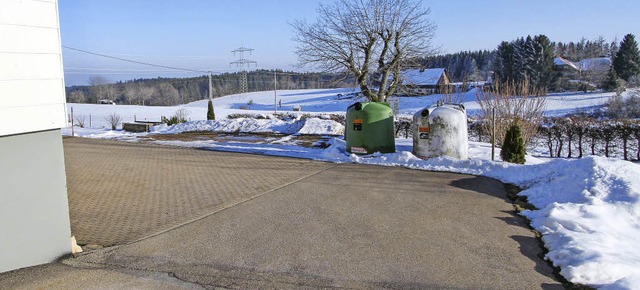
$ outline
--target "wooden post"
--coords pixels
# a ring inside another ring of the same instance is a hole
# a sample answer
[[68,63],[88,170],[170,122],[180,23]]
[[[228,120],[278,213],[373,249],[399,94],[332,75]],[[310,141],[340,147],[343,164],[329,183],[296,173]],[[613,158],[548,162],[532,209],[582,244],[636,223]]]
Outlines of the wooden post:
[[495,147],[496,141],[495,143],[496,138],[495,125],[495,108],[492,108],[492,141],[491,160],[494,161],[495,161]]

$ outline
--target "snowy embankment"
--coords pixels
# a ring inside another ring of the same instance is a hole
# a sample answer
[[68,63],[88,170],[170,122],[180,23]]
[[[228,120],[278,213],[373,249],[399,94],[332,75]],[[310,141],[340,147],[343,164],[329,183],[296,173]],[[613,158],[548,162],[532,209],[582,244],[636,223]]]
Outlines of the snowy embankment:
[[169,126],[165,124],[153,127],[151,133],[173,134],[192,131],[234,132],[253,133],[303,134],[324,135],[340,135],[344,133],[344,125],[331,120],[325,120],[317,118],[302,118],[299,117],[288,120],[283,120],[275,118],[261,119],[247,118],[227,119],[221,120],[195,121]]
[[[324,149],[303,147],[287,141],[286,136],[275,142],[267,143],[217,142],[212,140],[186,141],[155,141],[161,144],[229,151],[296,157],[335,162],[349,162],[390,166],[401,166],[421,170],[444,171],[492,177],[522,187],[522,193],[538,210],[521,212],[531,220],[532,227],[542,233],[545,246],[550,250],[546,257],[559,267],[562,275],[570,281],[607,289],[640,289],[640,253],[637,249],[640,233],[640,166],[626,161],[596,157],[587,157],[580,159],[550,159],[527,156],[526,165],[517,165],[491,160],[491,149],[488,143],[469,142],[469,160],[458,160],[444,157],[422,160],[412,155],[412,139],[396,139],[397,153],[360,156],[347,153],[345,141],[338,137],[331,138],[329,147]],[[188,131],[247,132],[269,132],[289,134],[341,135],[344,128],[341,124],[318,117],[292,118],[287,121],[272,117],[265,119],[247,118],[193,121],[178,125],[154,127],[153,132],[136,134],[99,128],[76,128],[76,135],[97,138],[116,138],[122,140],[139,140],[138,136],[161,133],[176,133]],[[286,106],[297,105],[311,109],[314,113],[343,112],[354,99],[335,99],[337,90],[316,90],[305,92],[279,92]],[[611,94],[593,93],[549,96],[547,113],[561,115],[570,111],[599,109]],[[234,109],[250,100],[261,110],[249,111],[267,116],[273,104],[273,92],[262,92],[216,99],[216,116],[223,116],[243,111]],[[409,115],[435,102],[439,96],[400,99],[400,114]],[[154,112],[141,113],[131,106],[108,106],[109,111],[120,108],[125,112],[152,117],[159,113],[167,115],[180,107],[156,108]],[[182,106],[204,118],[206,110],[206,101]],[[472,93],[465,95],[465,105],[471,114],[478,110]],[[88,112],[92,112],[92,106],[100,110],[106,110],[105,105],[85,105]],[[62,133],[70,136],[70,128],[65,128]]]

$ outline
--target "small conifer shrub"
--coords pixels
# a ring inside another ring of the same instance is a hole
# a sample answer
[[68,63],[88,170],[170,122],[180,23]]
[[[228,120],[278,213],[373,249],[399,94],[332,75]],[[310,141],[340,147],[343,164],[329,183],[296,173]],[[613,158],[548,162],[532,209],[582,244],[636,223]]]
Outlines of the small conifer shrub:
[[501,156],[504,161],[512,163],[521,164],[525,164],[525,149],[524,142],[522,137],[522,133],[517,121],[515,121],[509,128],[506,133],[504,141],[501,152]]
[[215,120],[215,115],[212,100],[209,100],[208,103],[207,120]]

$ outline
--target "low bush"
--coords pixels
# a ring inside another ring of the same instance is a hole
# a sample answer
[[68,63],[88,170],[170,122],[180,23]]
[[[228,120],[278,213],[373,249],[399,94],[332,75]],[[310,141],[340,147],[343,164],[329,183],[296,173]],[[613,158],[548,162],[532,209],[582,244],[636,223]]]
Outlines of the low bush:
[[188,111],[184,108],[179,108],[174,114],[174,115],[168,118],[164,116],[161,116],[161,122],[162,122],[168,125],[173,125],[186,122],[188,117]]

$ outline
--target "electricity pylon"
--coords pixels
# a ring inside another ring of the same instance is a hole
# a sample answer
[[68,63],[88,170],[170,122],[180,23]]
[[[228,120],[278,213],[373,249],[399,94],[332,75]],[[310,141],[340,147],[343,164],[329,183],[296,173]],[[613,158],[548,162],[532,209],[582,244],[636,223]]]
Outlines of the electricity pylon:
[[229,64],[234,65],[242,69],[240,89],[240,93],[246,93],[248,90],[247,72],[246,68],[253,64],[253,65],[257,66],[257,62],[252,60],[246,59],[244,57],[244,53],[247,52],[251,53],[254,49],[244,47],[240,47],[240,48],[233,50],[234,56],[238,53],[241,58]]

